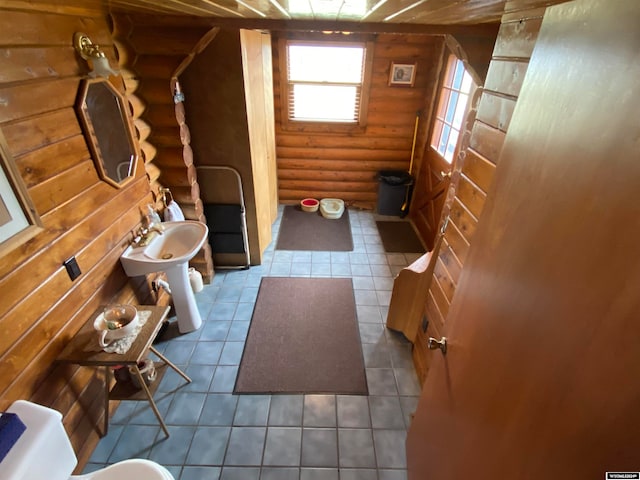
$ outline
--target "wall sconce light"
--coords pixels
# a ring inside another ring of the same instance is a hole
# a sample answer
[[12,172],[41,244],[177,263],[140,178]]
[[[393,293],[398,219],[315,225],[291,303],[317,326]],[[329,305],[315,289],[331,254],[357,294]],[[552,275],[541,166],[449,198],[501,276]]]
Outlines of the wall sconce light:
[[88,75],[92,78],[101,77],[107,78],[111,75],[115,76],[119,74],[118,70],[113,70],[110,66],[107,58],[98,45],[94,44],[88,36],[81,32],[76,32],[74,35],[74,46],[82,58],[87,61],[91,69]]

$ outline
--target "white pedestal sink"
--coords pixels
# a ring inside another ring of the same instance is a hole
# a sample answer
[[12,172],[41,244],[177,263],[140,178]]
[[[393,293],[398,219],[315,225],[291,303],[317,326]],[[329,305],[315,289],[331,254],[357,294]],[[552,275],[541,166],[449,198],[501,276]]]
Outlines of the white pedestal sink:
[[188,276],[188,261],[195,256],[202,246],[207,238],[208,228],[205,224],[195,221],[180,221],[176,222],[163,222],[164,232],[155,236],[145,247],[130,245],[119,258],[126,274],[131,277],[164,271],[167,275],[169,285],[171,289],[174,305],[176,312],[179,332],[185,333],[198,329],[202,322],[190,284]]

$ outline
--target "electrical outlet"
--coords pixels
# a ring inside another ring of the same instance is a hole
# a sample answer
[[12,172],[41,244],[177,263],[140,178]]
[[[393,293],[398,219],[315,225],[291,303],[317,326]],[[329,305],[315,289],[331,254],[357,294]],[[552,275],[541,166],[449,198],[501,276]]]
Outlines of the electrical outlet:
[[72,281],[79,277],[82,273],[78,264],[76,260],[75,256],[73,256],[63,262],[69,276]]

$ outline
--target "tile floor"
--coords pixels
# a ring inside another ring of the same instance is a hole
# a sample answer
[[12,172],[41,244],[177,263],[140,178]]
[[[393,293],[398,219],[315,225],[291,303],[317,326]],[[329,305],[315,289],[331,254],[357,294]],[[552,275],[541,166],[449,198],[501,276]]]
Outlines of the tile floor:
[[[263,264],[244,271],[217,271],[213,282],[195,295],[204,323],[197,331],[157,343],[156,347],[191,377],[193,382],[188,385],[170,369],[159,386],[155,399],[171,434],[167,440],[147,402],[123,401],[112,416],[108,435],[101,440],[85,468],[85,473],[127,458],[149,458],[167,467],[178,480],[406,480],[405,442],[406,430],[418,400],[419,385],[411,358],[410,345],[404,338],[384,328],[394,277],[402,268],[418,258],[419,254],[385,254],[375,224],[376,215],[368,212],[349,211],[355,249],[351,252],[307,252],[274,250],[282,208],[274,227],[274,240],[265,253]],[[370,396],[326,395],[232,395],[233,388],[260,283],[262,276],[352,277]]]

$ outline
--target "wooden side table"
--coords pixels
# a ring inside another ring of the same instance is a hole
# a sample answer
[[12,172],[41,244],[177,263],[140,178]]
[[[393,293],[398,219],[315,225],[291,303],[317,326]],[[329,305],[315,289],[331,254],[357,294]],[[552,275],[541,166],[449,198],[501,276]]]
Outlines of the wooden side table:
[[[169,307],[159,306],[136,306],[139,312],[150,311],[151,315],[142,327],[128,351],[123,354],[105,352],[98,344],[98,334],[93,326],[95,320],[102,313],[104,305],[93,314],[89,320],[70,341],[57,359],[60,362],[93,367],[103,367],[105,372],[105,401],[104,430],[103,435],[107,435],[109,420],[109,400],[147,400],[158,420],[166,436],[170,436],[168,430],[153,398],[155,392],[168,366],[174,370],[190,384],[191,379],[183,372],[153,347],[152,343],[159,331],[169,311]],[[148,351],[153,352],[164,363],[156,367],[157,377],[149,387],[145,382],[138,366]],[[111,367],[120,365],[132,368],[142,388],[138,389],[130,382],[116,382],[114,387],[110,389],[111,379]]]

